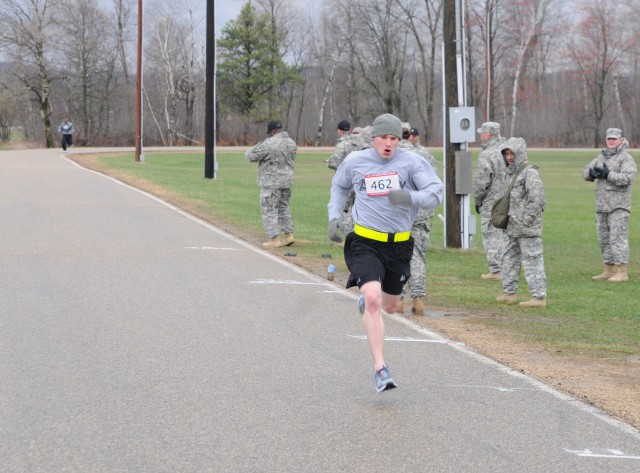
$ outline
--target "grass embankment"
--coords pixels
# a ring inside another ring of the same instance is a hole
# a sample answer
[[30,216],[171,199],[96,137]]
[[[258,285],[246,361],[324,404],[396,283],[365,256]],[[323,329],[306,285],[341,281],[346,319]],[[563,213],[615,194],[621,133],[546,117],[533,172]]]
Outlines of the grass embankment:
[[[636,214],[632,214],[629,232],[631,259],[628,283],[593,283],[590,278],[601,271],[602,263],[596,239],[593,185],[582,180],[582,168],[597,153],[591,152],[529,152],[529,162],[539,166],[547,197],[543,236],[545,264],[548,282],[548,308],[528,311],[515,306],[499,306],[494,299],[500,292],[499,282],[480,280],[479,275],[487,270],[478,227],[473,248],[467,251],[443,248],[443,223],[435,217],[428,252],[428,307],[454,308],[463,312],[490,314],[481,321],[517,333],[525,341],[541,343],[553,351],[569,354],[578,352],[607,357],[640,355],[640,304],[637,294],[640,279],[638,246],[640,238],[640,224]],[[120,175],[150,182],[166,191],[194,213],[233,228],[257,242],[264,239],[259,207],[259,190],[255,183],[257,165],[245,161],[243,154],[238,152],[218,153],[219,172],[215,181],[204,179],[204,158],[202,153],[146,153],[144,163],[136,163],[131,154],[97,158],[99,163]],[[332,171],[326,167],[327,153],[300,152],[296,159],[296,172],[291,204],[295,226],[296,246],[277,251],[282,254],[293,251],[322,268],[326,262],[321,255],[331,253],[339,272],[347,272],[339,250],[327,238],[327,205]],[[527,298],[526,282],[521,274],[520,299]],[[640,201],[640,184],[635,184],[633,200],[636,206]],[[434,153],[440,162],[440,154]]]

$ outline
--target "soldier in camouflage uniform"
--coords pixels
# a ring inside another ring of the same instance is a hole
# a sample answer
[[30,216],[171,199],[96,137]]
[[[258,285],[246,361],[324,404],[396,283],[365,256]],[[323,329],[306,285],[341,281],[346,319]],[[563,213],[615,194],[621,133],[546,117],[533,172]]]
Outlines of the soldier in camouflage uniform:
[[[356,150],[356,140],[351,133],[351,126],[348,120],[343,120],[339,122],[337,129],[338,137],[338,142],[335,150],[331,157],[327,160],[327,165],[330,169],[337,170],[338,167],[351,152]],[[340,227],[345,235],[353,231],[352,207],[355,197],[355,193],[351,192],[344,209]]]
[[415,152],[415,148],[414,144],[410,140],[410,133],[411,127],[408,122],[402,122],[402,136],[401,140],[398,145],[400,148]]
[[357,138],[357,149],[360,150],[368,149],[373,147],[373,141],[371,135],[372,130],[372,126],[370,125],[362,128],[360,133]]
[[[257,185],[261,187],[260,200],[263,225],[269,240],[261,245],[266,248],[275,248],[283,246],[288,246],[294,243],[293,229],[293,222],[289,205],[294,174],[294,161],[297,150],[297,145],[282,128],[282,123],[278,121],[270,121],[268,125],[267,133],[269,137],[257,144],[253,148],[246,151],[245,158],[249,161],[258,163]],[[284,240],[280,239],[280,231],[284,231]]]
[[598,180],[595,191],[596,195],[596,221],[598,241],[605,265],[604,272],[591,278],[595,281],[606,280],[612,282],[623,282],[628,280],[627,267],[629,259],[628,226],[631,204],[631,187],[638,170],[635,161],[626,150],[629,144],[627,140],[622,137],[622,131],[617,128],[609,128],[606,135],[606,148],[584,168],[583,175],[584,179],[592,182]]
[[339,122],[337,129],[338,141],[335,150],[327,162],[327,166],[331,169],[336,170],[349,153],[350,153],[356,149],[352,142],[351,129],[350,123],[346,119]]
[[507,227],[502,266],[502,286],[504,294],[497,297],[497,301],[515,305],[521,265],[523,268],[531,299],[520,303],[520,307],[546,307],[547,286],[544,265],[542,237],[543,215],[546,203],[544,188],[537,166],[528,165],[525,139],[520,138],[511,138],[499,146],[506,165],[506,179],[509,183],[520,170],[525,168],[516,178],[510,194],[509,222]]
[[477,131],[480,135],[481,144],[483,149],[479,156],[474,179],[473,190],[475,206],[476,211],[480,216],[482,239],[489,269],[488,273],[480,275],[482,279],[493,279],[502,280],[501,269],[505,238],[504,230],[496,228],[490,224],[491,210],[495,201],[503,195],[507,187],[504,180],[505,172],[505,165],[499,147],[501,141],[500,132],[500,124],[496,122],[485,122]]
[[[411,230],[411,235],[414,239],[414,247],[410,265],[411,269],[411,276],[406,284],[403,288],[401,298],[396,308],[396,313],[404,313],[404,300],[407,293],[407,286],[409,286],[409,290],[412,301],[412,314],[418,316],[424,315],[424,299],[426,296],[426,277],[427,265],[425,253],[428,248],[430,240],[430,229],[434,213],[434,209],[424,209],[420,208],[414,221]],[[436,161],[428,150],[419,142],[419,131],[414,128],[409,128],[408,142],[413,145],[413,151],[419,155],[430,164],[436,173],[438,173],[438,167]]]
[[351,132],[350,139],[354,150],[358,150],[359,149],[358,145],[358,141],[361,133],[362,131],[362,127],[354,127]]

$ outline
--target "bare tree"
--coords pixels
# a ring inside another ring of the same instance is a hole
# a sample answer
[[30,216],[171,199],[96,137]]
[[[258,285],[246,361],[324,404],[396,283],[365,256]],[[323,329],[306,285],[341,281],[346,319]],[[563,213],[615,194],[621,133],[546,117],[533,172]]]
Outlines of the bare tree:
[[164,146],[171,146],[175,144],[178,115],[178,107],[180,92],[178,84],[179,67],[177,57],[182,46],[180,42],[181,35],[173,14],[166,12],[164,16],[158,18],[153,26],[153,40],[149,48],[148,61],[153,64],[152,71],[150,78],[155,82],[159,95],[164,128],[159,130]]
[[120,58],[121,65],[125,81],[129,85],[129,79],[128,64],[126,50],[127,37],[129,33],[129,23],[131,15],[131,9],[132,3],[125,0],[112,0],[115,12],[115,20],[117,35],[117,51]]
[[593,133],[592,138],[593,147],[597,147],[601,141],[601,134],[602,122],[610,105],[615,102],[607,93],[609,85],[620,69],[622,57],[631,44],[617,26],[623,23],[620,5],[614,2],[602,2],[598,0],[588,0],[575,7],[581,18],[572,34],[566,36],[567,51],[582,78],[585,92],[590,107],[585,110],[592,118],[591,128]]
[[313,29],[310,33],[311,37],[309,44],[309,58],[320,73],[322,82],[318,88],[320,96],[317,117],[317,127],[315,141],[315,146],[319,146],[323,136],[324,124],[327,106],[330,100],[334,87],[334,82],[339,72],[338,69],[345,66],[346,62],[344,57],[347,50],[347,43],[341,40],[342,36],[341,31],[336,27],[332,17],[325,12],[322,16],[317,28]]
[[408,28],[412,35],[416,46],[417,67],[415,71],[414,92],[416,101],[418,105],[417,112],[421,119],[426,131],[428,126],[432,125],[434,116],[434,107],[435,73],[437,54],[439,45],[438,40],[441,35],[442,1],[422,0],[396,0],[401,13],[398,19]]
[[[500,26],[502,25],[501,16],[501,0],[479,0],[469,2],[469,23],[468,36],[470,44],[468,46],[469,62],[470,66],[469,73],[471,77],[470,83],[483,84],[484,94],[484,121],[494,120],[496,115],[495,106],[496,108],[495,91],[500,87],[496,79],[496,70],[504,51],[503,46],[506,42],[500,43],[499,38]],[[472,86],[472,103],[480,103],[479,95]],[[482,44],[476,44],[471,40],[476,36],[482,40]],[[473,80],[480,72],[484,72],[482,80]],[[483,64],[482,68],[473,66]],[[473,56],[477,49],[478,54]]]
[[117,55],[116,38],[110,34],[109,22],[106,14],[92,0],[65,0],[61,6],[61,11],[66,21],[61,26],[65,38],[63,51],[64,53],[60,60],[60,65],[66,72],[66,83],[69,87],[69,93],[66,99],[66,115],[80,115],[75,119],[79,141],[85,142],[94,138],[101,132],[98,127],[100,94],[104,90],[101,86],[106,77],[112,77],[112,69]]
[[526,74],[527,68],[543,33],[543,29],[550,0],[520,0],[511,5],[509,20],[502,26],[510,32],[509,36],[512,40],[515,54],[513,66],[513,80],[511,94],[511,119],[509,136],[513,136],[517,121],[520,96],[523,88],[522,82]]
[[355,33],[350,39],[358,71],[363,81],[368,87],[382,110],[404,116],[406,111],[403,107],[401,91],[403,90],[405,75],[405,65],[407,57],[408,31],[402,24],[399,19],[403,14],[395,0],[356,0],[350,4],[356,20],[352,26]]
[[43,125],[45,141],[47,148],[53,147],[50,118],[50,99],[52,79],[52,68],[49,61],[58,37],[56,33],[57,25],[54,13],[58,11],[59,4],[58,0],[1,0],[0,5],[0,43],[6,54],[14,63],[14,68],[12,72],[25,88],[36,96],[39,104],[39,113]]

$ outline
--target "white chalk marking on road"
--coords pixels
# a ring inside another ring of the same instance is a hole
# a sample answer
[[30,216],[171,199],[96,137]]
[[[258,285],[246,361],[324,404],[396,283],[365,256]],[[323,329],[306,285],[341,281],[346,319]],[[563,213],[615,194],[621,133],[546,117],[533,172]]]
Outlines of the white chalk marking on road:
[[472,388],[481,389],[487,389],[496,390],[502,392],[512,392],[520,390],[527,391],[525,390],[534,391],[538,390],[534,388],[510,388],[495,386],[470,385],[460,384],[453,384],[451,385],[447,385],[445,386],[454,387]]
[[325,285],[325,283],[311,282],[306,282],[291,280],[285,280],[263,279],[259,279],[254,281],[249,281],[250,284],[272,284],[295,285]]
[[574,454],[581,457],[606,458],[619,459],[625,459],[640,460],[640,456],[627,455],[623,452],[619,450],[613,449],[607,449],[604,451],[608,453],[595,453],[589,449],[579,450],[572,450],[565,448],[564,449],[566,452]]
[[215,250],[232,251],[236,251],[240,250],[238,248],[218,247],[211,247],[207,246],[201,247],[194,246],[192,247],[185,247],[185,249],[194,250]]
[[[387,341],[411,342],[447,344],[448,344],[448,340],[424,339],[419,339],[411,337],[385,337],[384,340]],[[349,337],[364,340],[366,340],[366,336],[362,335],[349,335]]]

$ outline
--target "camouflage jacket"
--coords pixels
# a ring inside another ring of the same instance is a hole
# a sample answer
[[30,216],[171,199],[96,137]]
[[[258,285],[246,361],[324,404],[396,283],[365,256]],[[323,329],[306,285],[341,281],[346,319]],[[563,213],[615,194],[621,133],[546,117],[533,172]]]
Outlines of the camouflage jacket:
[[626,150],[629,144],[625,138],[622,143],[614,150],[605,149],[584,168],[583,173],[584,180],[593,181],[589,176],[589,169],[606,165],[610,171],[606,179],[598,179],[595,190],[596,198],[596,213],[606,213],[611,212],[617,209],[631,210],[631,189],[633,181],[637,173],[637,166],[635,160]]
[[[510,194],[509,222],[506,231],[507,235],[513,238],[532,237],[538,237],[542,235],[543,223],[543,213],[546,205],[546,201],[543,184],[537,167],[529,165],[516,179]],[[515,162],[511,165],[507,165],[506,159],[503,157],[506,168],[505,175],[505,187],[508,188],[512,178],[524,164],[528,162],[525,139],[519,138],[511,138],[501,143],[500,148],[501,155],[508,147],[515,153]]]
[[398,144],[398,147],[402,149],[407,149],[405,150],[416,152],[416,150],[414,144],[409,141],[410,140],[401,139]]
[[483,150],[479,156],[474,179],[473,188],[474,202],[480,206],[480,213],[481,217],[490,217],[492,207],[495,201],[503,195],[506,191],[508,183],[505,184],[505,163],[500,151],[500,147],[501,141],[499,137],[494,137],[483,144]]
[[[414,152],[421,156],[424,159],[431,165],[436,173],[438,173],[438,167],[436,161],[426,147],[423,146],[419,143],[414,143]],[[414,221],[414,226],[424,224],[429,228],[431,223],[430,220],[434,215],[435,212],[434,209],[426,209],[420,208]]]
[[256,181],[258,186],[266,188],[290,188],[293,182],[294,170],[294,161],[297,150],[297,145],[289,136],[287,132],[280,132],[260,142],[250,149],[245,152],[245,158],[251,162],[257,162],[259,167]]
[[354,145],[354,141],[351,134],[345,134],[339,138],[335,151],[327,161],[327,166],[332,169],[336,170],[337,168],[351,152],[356,150],[356,146]]

